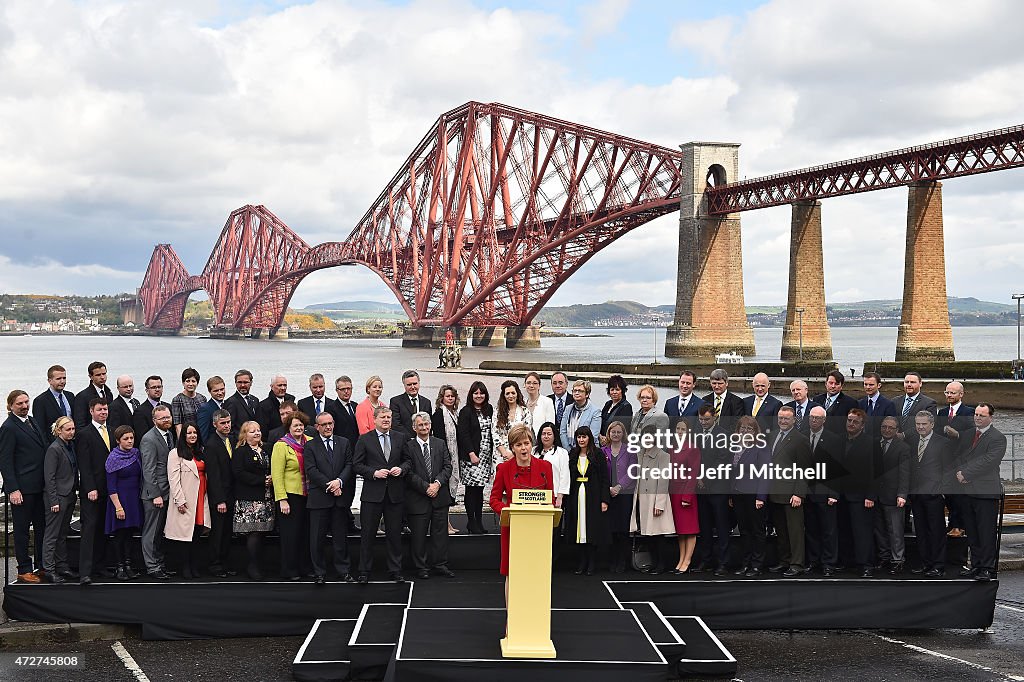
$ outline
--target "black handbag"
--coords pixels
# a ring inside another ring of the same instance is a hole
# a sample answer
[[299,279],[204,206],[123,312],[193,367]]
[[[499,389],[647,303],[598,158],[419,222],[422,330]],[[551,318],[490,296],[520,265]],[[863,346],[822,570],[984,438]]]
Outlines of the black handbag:
[[645,571],[653,566],[653,560],[649,544],[650,540],[637,535],[632,541],[631,561],[632,567],[635,571]]

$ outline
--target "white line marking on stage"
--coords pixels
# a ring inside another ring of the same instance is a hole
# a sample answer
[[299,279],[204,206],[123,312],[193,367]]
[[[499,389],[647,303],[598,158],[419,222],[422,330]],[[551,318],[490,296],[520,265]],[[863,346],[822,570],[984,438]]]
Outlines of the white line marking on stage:
[[1024,608],[1020,608],[1006,605],[1002,604],[996,603],[996,606],[1002,608],[1010,610],[1016,612],[1020,613],[1024,613]]
[[134,659],[125,648],[120,641],[116,641],[111,648],[128,670],[135,678],[139,682],[149,682],[149,679],[138,665]]
[[871,632],[871,635],[890,643],[897,644],[906,648],[917,652],[927,654],[939,658],[963,664],[971,668],[996,674],[1001,676],[1005,679],[1016,679],[1018,678],[1008,677],[991,668],[980,664],[939,652],[928,649],[899,640],[875,633]]

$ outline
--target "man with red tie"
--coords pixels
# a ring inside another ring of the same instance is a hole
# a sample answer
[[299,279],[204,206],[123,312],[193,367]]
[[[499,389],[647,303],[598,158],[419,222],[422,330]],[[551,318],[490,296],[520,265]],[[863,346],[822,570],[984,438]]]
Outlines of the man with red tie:
[[[961,434],[973,430],[974,407],[963,403],[964,393],[964,385],[960,382],[954,381],[947,384],[944,393],[947,403],[946,408],[937,410],[935,422],[935,431],[951,440],[953,449],[957,447]],[[949,517],[947,530],[949,537],[962,537],[964,533],[963,515],[960,503],[961,495],[946,495],[946,505],[949,510]]]
[[1006,451],[1007,439],[993,424],[994,407],[987,403],[979,403],[975,410],[974,418],[975,428],[962,435],[953,467],[957,481],[965,492],[961,502],[971,556],[971,566],[961,571],[961,577],[972,577],[976,580],[987,581],[995,577],[996,570],[998,521],[997,514],[1001,488],[1000,465]]

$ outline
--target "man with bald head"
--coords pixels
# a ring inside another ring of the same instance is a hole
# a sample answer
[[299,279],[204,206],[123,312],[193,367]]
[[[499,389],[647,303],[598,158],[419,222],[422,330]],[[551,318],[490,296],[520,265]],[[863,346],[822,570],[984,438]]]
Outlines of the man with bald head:
[[270,382],[270,390],[267,398],[260,402],[257,411],[257,419],[260,424],[263,433],[267,434],[272,430],[280,426],[280,408],[282,403],[286,401],[295,402],[295,396],[288,393],[288,381],[283,375],[275,375]]
[[754,417],[765,434],[775,427],[777,414],[783,403],[779,399],[769,394],[771,383],[766,373],[756,373],[752,380],[752,386],[754,394],[743,399],[745,415]]
[[[975,408],[963,402],[965,392],[964,385],[958,381],[954,381],[947,384],[944,393],[946,405],[940,409],[936,409],[934,431],[953,442],[951,447],[955,449],[962,433],[973,429]],[[960,504],[962,495],[946,495],[946,504],[949,509],[949,517],[947,531],[951,537],[962,537],[964,533],[964,522]]]
[[826,409],[819,405],[811,407],[808,420],[809,426],[808,436],[812,464],[824,464],[826,474],[824,479],[816,479],[809,482],[809,490],[804,512],[805,516],[807,569],[820,568],[824,577],[832,577],[838,565],[839,530],[838,519],[840,478],[843,470],[838,463],[845,451],[844,438],[825,428],[827,417]]
[[817,404],[808,397],[808,386],[806,381],[797,379],[790,383],[790,392],[793,399],[785,405],[793,408],[795,412],[796,425],[795,428],[806,435],[809,431],[809,420],[808,420],[810,409]]
[[122,425],[133,426],[135,410],[139,408],[140,402],[133,397],[134,389],[134,383],[132,377],[128,375],[120,375],[116,381],[117,395],[110,404],[107,425],[111,434],[118,427]]

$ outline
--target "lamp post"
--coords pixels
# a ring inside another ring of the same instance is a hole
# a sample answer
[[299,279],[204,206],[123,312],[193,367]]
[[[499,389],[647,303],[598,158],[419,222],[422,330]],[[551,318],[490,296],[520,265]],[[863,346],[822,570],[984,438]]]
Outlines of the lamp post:
[[795,310],[798,314],[799,318],[799,362],[802,363],[804,359],[803,354],[803,343],[802,334],[803,332],[802,319],[805,308],[803,307],[796,307]]
[[1024,298],[1024,294],[1014,294],[1010,297],[1017,301],[1017,332],[1018,330],[1017,339],[1017,359],[1019,364],[1021,357],[1021,299]]

